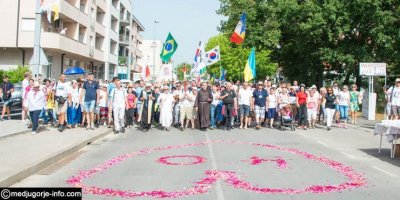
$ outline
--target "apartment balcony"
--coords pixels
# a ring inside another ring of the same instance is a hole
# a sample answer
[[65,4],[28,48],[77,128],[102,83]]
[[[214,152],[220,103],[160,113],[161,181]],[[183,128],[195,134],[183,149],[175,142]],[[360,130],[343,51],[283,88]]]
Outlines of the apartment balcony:
[[137,48],[135,52],[137,57],[138,57],[142,58],[143,56],[143,52],[139,49]]
[[66,1],[60,1],[60,8],[59,12],[69,18],[87,27],[89,27],[90,23],[89,16],[85,13],[80,10],[81,9],[73,5]]
[[120,22],[120,26],[129,26],[130,25],[130,21],[126,18],[124,14],[120,13],[120,19],[119,17]]
[[[104,56],[100,53],[96,53],[94,46],[92,48],[89,44],[85,44],[73,39],[55,32],[41,32],[41,46],[46,49],[50,49],[56,51],[76,55],[83,57],[90,58],[99,61],[104,61]],[[34,32],[21,32],[21,37],[25,38],[24,40],[20,40],[19,46],[25,48],[32,48],[34,41]]]
[[106,0],[97,0],[96,2],[97,6],[101,8],[103,10],[107,10],[108,8],[108,6]]
[[136,36],[138,43],[138,44],[142,44],[143,42],[143,38],[141,34],[137,33]]
[[104,26],[101,24],[97,22],[95,24],[95,32],[103,36],[107,35],[106,34],[106,30],[105,26]]
[[129,46],[129,37],[124,34],[120,34],[119,39],[120,45],[123,46]]

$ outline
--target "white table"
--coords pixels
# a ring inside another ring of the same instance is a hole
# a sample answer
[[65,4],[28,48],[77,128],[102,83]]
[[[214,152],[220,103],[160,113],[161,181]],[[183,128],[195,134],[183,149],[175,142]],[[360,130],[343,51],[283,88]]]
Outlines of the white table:
[[378,152],[379,154],[381,151],[382,141],[383,135],[385,135],[388,142],[391,143],[391,158],[394,158],[394,156],[396,148],[396,141],[400,136],[400,120],[383,120],[382,123],[375,124],[374,135],[380,135],[380,144]]

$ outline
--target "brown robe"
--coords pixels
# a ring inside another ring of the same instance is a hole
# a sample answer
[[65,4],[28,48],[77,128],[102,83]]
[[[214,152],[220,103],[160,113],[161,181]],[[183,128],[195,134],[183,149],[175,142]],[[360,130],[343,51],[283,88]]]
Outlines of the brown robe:
[[194,106],[198,108],[198,117],[200,125],[200,128],[208,128],[210,124],[210,104],[213,98],[212,94],[209,90],[205,90],[201,89],[198,93],[196,98]]

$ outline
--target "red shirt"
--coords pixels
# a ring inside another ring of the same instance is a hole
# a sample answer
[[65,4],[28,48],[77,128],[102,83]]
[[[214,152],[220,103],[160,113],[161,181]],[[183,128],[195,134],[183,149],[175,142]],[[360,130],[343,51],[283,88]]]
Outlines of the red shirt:
[[298,100],[298,102],[301,106],[301,104],[305,104],[307,100],[307,94],[304,92],[298,92],[296,96],[297,96]]

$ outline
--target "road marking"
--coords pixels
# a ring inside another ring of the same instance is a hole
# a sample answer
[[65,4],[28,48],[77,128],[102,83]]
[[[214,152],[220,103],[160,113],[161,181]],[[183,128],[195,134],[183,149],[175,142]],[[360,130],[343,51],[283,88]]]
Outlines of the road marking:
[[317,141],[318,143],[326,147],[330,147],[331,146],[323,142],[319,141]]
[[398,177],[397,175],[389,172],[376,166],[370,166],[373,168],[377,170],[390,176],[395,178]]
[[[209,141],[210,141],[210,139],[208,133],[206,133],[206,139],[208,143],[209,144],[207,144],[211,160],[211,162],[213,170],[218,170],[218,169],[214,153],[212,145]],[[220,200],[224,200],[224,194],[222,188],[221,182],[219,179],[216,184],[217,199]]]
[[340,153],[346,156],[351,159],[356,159],[356,157],[352,155],[342,151],[339,151]]

